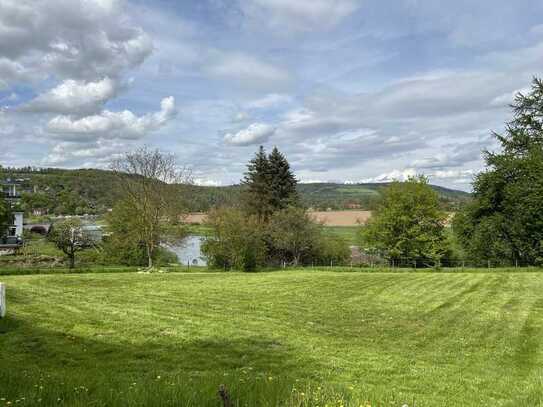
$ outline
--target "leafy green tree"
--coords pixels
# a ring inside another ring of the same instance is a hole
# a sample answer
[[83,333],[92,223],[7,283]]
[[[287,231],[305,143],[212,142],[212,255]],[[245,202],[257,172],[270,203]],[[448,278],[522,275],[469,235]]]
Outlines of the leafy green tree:
[[13,219],[9,204],[5,200],[0,197],[0,237],[2,237],[7,231],[7,227],[12,223],[12,219]]
[[145,245],[139,238],[140,234],[138,230],[140,224],[137,220],[137,213],[128,201],[120,200],[113,208],[111,212],[107,214],[105,218],[107,223],[107,235],[103,241],[104,257],[111,263],[132,266],[142,266],[146,265],[147,261]]
[[405,182],[393,182],[383,191],[383,200],[366,226],[362,228],[362,246],[383,255],[391,260],[398,261],[403,258],[408,258],[412,261],[435,262],[440,260],[445,253],[447,248],[444,232],[444,227],[446,216],[440,209],[438,194],[429,186],[428,181],[424,176],[409,179]]
[[259,220],[264,221],[268,219],[272,212],[271,204],[270,175],[270,168],[269,161],[263,146],[260,146],[259,150],[247,166],[247,171],[242,182],[246,188],[244,198],[244,205],[248,213],[252,214],[257,216]]
[[319,227],[310,217],[304,209],[299,208],[290,207],[273,213],[268,224],[266,234],[269,242],[270,254],[271,258],[277,258],[282,262],[292,263],[296,267],[304,258],[310,259],[318,244],[320,233]]
[[274,147],[268,158],[269,167],[270,197],[270,205],[275,210],[281,210],[286,208],[289,206],[297,206],[299,202],[298,194],[296,189],[297,181],[285,156],[275,147]]
[[531,91],[525,95],[520,93],[516,96],[513,106],[513,120],[508,123],[504,134],[494,134],[501,145],[500,152],[485,152],[487,170],[477,175],[473,185],[475,200],[454,218],[453,229],[472,261],[484,262],[491,261],[495,264],[508,265],[518,263],[526,265],[543,264],[543,81],[534,78]]
[[326,265],[333,264],[338,265],[345,264],[350,260],[351,254],[351,250],[349,246],[345,241],[345,240],[338,236],[330,236],[322,232],[321,228],[321,232],[315,245],[313,250],[311,261],[320,265]]
[[265,263],[266,255],[266,248],[263,236],[262,225],[256,215],[249,215],[238,209],[230,208],[228,209],[219,209],[211,211],[208,217],[208,224],[212,227],[213,233],[207,237],[202,246],[202,251],[208,260],[211,266],[228,269],[232,268],[245,271],[252,271]]
[[55,223],[52,227],[47,238],[51,241],[68,257],[70,270],[75,267],[75,259],[76,253],[93,246],[94,242],[91,236],[84,228],[80,220],[76,219],[71,219],[64,221]]

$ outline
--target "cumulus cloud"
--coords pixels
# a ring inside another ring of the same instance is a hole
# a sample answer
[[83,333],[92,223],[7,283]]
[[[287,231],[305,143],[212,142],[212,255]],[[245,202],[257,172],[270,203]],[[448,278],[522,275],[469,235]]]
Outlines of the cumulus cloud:
[[61,142],[53,146],[48,155],[42,160],[41,164],[48,166],[58,166],[56,165],[70,166],[76,164],[83,167],[93,167],[91,166],[106,167],[115,158],[120,157],[126,148],[125,141],[99,139],[92,143],[87,143]]
[[148,35],[140,28],[133,25],[124,13],[121,0],[51,0],[40,2],[29,0],[3,0],[0,9],[0,53],[4,60],[2,64],[5,71],[10,64],[11,75],[6,76],[11,83],[31,78],[38,80],[46,73],[63,78],[95,81],[107,76],[113,77],[125,70],[139,65],[152,51],[152,43]]
[[21,111],[44,113],[56,113],[76,115],[89,115],[98,113],[106,102],[116,96],[120,86],[116,80],[107,77],[95,82],[88,82],[70,79],[64,81],[52,89],[40,95],[28,103],[20,107]]
[[229,133],[224,136],[225,143],[236,146],[246,146],[266,142],[275,132],[277,129],[267,124],[261,123],[254,123],[245,129],[241,130],[236,133]]
[[138,117],[128,110],[117,112],[105,110],[98,114],[76,119],[70,116],[62,115],[57,116],[50,120],[47,126],[47,131],[55,134],[58,138],[77,141],[94,140],[98,138],[121,139],[140,139],[150,132],[158,129],[163,126],[176,115],[175,102],[175,98],[170,96],[162,100],[161,105],[161,110],[154,113],[149,113]]

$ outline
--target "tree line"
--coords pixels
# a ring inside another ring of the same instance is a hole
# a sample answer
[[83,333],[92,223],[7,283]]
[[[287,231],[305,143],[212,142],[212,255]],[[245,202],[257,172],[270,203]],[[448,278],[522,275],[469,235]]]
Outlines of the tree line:
[[[435,266],[446,260],[459,258],[481,266],[491,261],[494,265],[543,265],[543,82],[535,78],[528,94],[518,93],[512,106],[513,117],[502,134],[493,134],[501,147],[497,152],[484,151],[486,169],[475,177],[473,199],[456,213],[452,220],[440,204],[440,197],[424,176],[413,177],[404,182],[394,182],[384,189],[382,198],[368,224],[360,227],[360,246],[364,252],[392,262],[407,258],[415,261],[415,266]],[[329,261],[344,262],[350,257],[349,247],[340,239],[330,237],[323,233],[323,228],[310,217],[298,193],[296,179],[285,156],[275,147],[269,155],[261,146],[248,166],[241,184],[239,199],[234,205],[211,210],[208,221],[212,231],[204,242],[203,251],[212,267],[250,271],[263,267],[290,264],[296,266]],[[174,156],[143,148],[122,158],[112,166],[121,198],[107,217],[111,233],[102,250],[120,264],[144,264],[151,269],[163,253],[161,245],[169,239],[180,239],[186,231],[181,220],[191,204],[190,188],[182,190],[175,186],[181,183],[190,186],[190,176],[177,169]],[[0,222],[6,212],[0,204]]]

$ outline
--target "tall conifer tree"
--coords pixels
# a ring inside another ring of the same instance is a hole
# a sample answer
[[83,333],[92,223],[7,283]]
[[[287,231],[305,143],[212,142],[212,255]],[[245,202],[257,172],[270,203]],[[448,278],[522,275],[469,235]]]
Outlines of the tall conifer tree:
[[488,261],[503,265],[521,264],[526,265],[543,265],[543,81],[534,78],[531,90],[526,94],[518,94],[512,106],[514,115],[513,120],[507,123],[505,134],[495,134],[502,147],[497,153],[485,152],[485,159],[488,169],[476,176],[473,186],[474,192],[474,201],[455,217],[454,230],[471,258],[484,264]]
[[251,161],[247,164],[248,169],[242,182],[247,188],[245,193],[245,197],[244,201],[247,211],[251,214],[257,215],[261,221],[267,220],[272,212],[270,204],[271,189],[270,188],[270,178],[269,161],[263,146],[260,146],[259,150]]
[[274,148],[269,156],[270,187],[271,191],[270,204],[274,210],[279,210],[284,209],[289,206],[298,206],[298,197],[296,187],[297,181],[291,170],[288,162],[284,155],[275,147]]

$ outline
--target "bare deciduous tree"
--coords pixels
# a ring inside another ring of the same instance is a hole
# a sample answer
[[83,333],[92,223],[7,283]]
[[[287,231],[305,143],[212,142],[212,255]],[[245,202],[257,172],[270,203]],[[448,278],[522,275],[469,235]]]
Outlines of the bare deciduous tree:
[[133,152],[127,153],[121,158],[114,160],[111,167],[119,179],[119,186],[123,191],[126,202],[134,215],[133,224],[133,233],[137,234],[141,243],[145,246],[149,269],[153,268],[153,256],[161,241],[165,240],[172,229],[170,225],[177,223],[185,211],[184,199],[178,184],[191,184],[190,172],[186,169],[178,166],[174,155],[143,147]]

